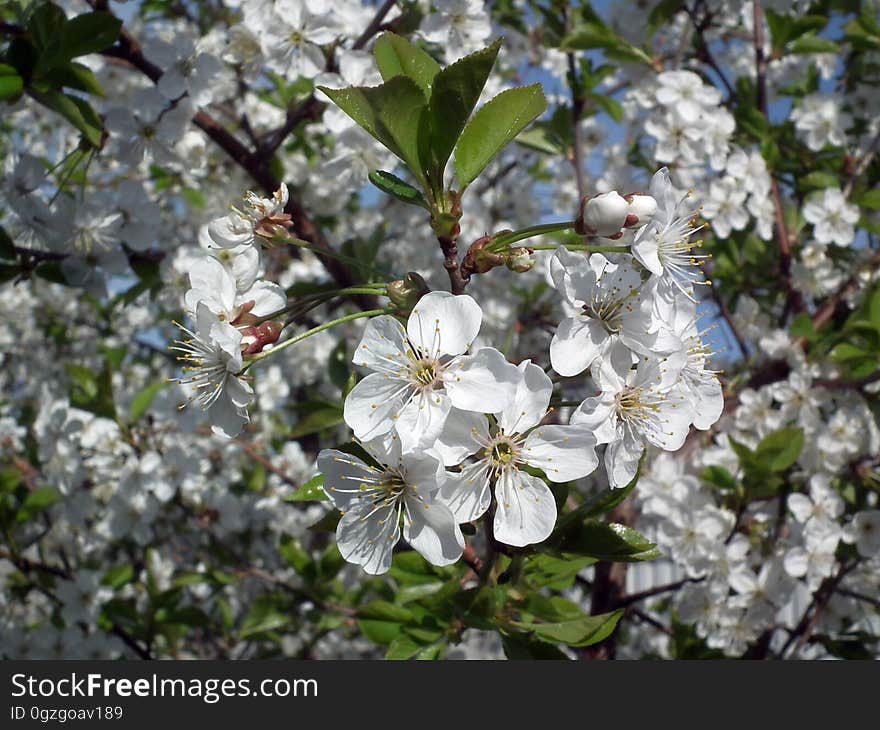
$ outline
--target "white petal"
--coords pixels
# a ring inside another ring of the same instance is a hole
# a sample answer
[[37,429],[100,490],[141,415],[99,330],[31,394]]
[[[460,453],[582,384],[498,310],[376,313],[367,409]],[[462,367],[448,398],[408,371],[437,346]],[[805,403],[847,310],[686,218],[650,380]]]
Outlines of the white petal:
[[410,315],[407,325],[407,333],[412,344],[423,353],[433,355],[439,354],[460,355],[468,350],[480,329],[482,312],[475,300],[466,295],[453,295],[447,292],[438,291],[427,294],[420,299]]
[[507,407],[514,397],[519,376],[518,368],[507,361],[501,353],[493,348],[482,348],[473,355],[458,357],[449,364],[443,375],[443,382],[453,406],[463,410],[485,413],[500,413]]
[[239,306],[251,301],[256,302],[250,313],[257,317],[265,316],[283,309],[287,304],[287,298],[285,290],[276,283],[265,281],[258,281],[249,289],[237,297],[237,302]]
[[623,488],[634,478],[638,470],[639,460],[644,450],[644,445],[628,436],[609,445],[606,450],[604,459],[610,486],[614,488]]
[[393,505],[379,510],[367,516],[372,510],[372,505],[367,502],[343,514],[337,527],[337,546],[346,561],[361,565],[367,574],[376,575],[387,572],[391,565],[393,549],[400,537],[399,523],[397,510]]
[[407,452],[422,447],[429,447],[434,443],[442,431],[452,406],[450,399],[443,391],[434,390],[420,393],[410,400],[400,411],[395,423],[395,427],[401,441],[402,451]]
[[503,432],[508,434],[523,433],[539,423],[546,414],[552,393],[553,385],[550,379],[541,368],[527,360],[518,365],[520,377],[513,400],[510,405],[500,414],[499,423]]
[[430,563],[437,566],[451,565],[461,557],[464,545],[464,538],[449,508],[440,502],[414,499],[407,496],[405,500],[404,521],[404,539]]
[[586,398],[578,407],[570,418],[570,423],[574,425],[583,425],[591,431],[597,444],[609,443],[617,439],[617,422],[613,394],[606,397],[596,397]]
[[319,453],[317,461],[318,470],[324,475],[323,489],[335,507],[341,511],[345,512],[362,500],[364,494],[376,480],[378,474],[357,457],[337,450],[325,449]]
[[234,213],[210,222],[208,229],[209,234],[214,243],[221,248],[232,248],[243,245],[254,243],[253,226],[245,219]]
[[394,421],[413,389],[405,382],[387,377],[381,373],[373,373],[358,382],[346,398],[343,409],[344,420],[353,431],[358,439],[370,439],[390,431],[394,426]]
[[357,365],[382,372],[398,372],[406,365],[406,353],[411,350],[406,340],[406,334],[400,322],[390,315],[384,315],[368,320],[361,340],[355,351],[352,362]]
[[496,487],[497,506],[493,525],[495,538],[505,544],[520,547],[541,542],[550,535],[556,523],[557,511],[554,496],[545,483],[539,478],[514,469],[506,469],[499,478]]
[[595,359],[601,354],[604,344],[608,341],[609,335],[598,321],[581,315],[567,318],[562,321],[553,337],[550,347],[550,358],[553,369],[562,376],[573,376],[580,373],[592,364]]
[[489,477],[488,464],[484,461],[468,464],[459,474],[447,473],[437,499],[447,505],[454,515],[458,524],[475,521],[488,510],[491,502],[491,487]]
[[480,447],[481,443],[474,438],[475,434],[483,437],[484,441],[488,439],[489,432],[488,421],[485,415],[469,411],[463,411],[453,408],[448,415],[443,428],[434,445],[434,449],[440,455],[445,466],[454,466],[461,463],[465,457],[476,452]]
[[581,425],[548,425],[539,427],[528,435],[523,445],[523,458],[529,465],[542,469],[552,482],[563,482],[583,477],[595,470],[598,465],[598,458],[595,451],[595,436],[589,427]]

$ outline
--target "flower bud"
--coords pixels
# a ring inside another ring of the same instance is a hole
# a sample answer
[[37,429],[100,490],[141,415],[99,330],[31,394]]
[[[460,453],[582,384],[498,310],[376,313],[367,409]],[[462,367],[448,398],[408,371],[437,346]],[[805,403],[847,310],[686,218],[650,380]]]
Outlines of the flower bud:
[[505,265],[510,270],[519,273],[524,273],[529,271],[534,267],[536,260],[529,249],[525,248],[514,248],[509,251],[505,257]]
[[643,226],[650,222],[656,214],[657,208],[657,202],[652,196],[636,193],[632,193],[623,197],[629,202],[628,213],[625,223],[625,227],[630,228]]
[[243,355],[252,355],[261,352],[267,345],[276,343],[281,334],[283,329],[279,322],[273,321],[268,321],[256,326],[250,326],[242,330],[242,345]]
[[429,287],[422,277],[417,272],[408,272],[402,280],[396,280],[388,283],[386,289],[388,297],[401,314],[409,313],[422,296],[430,291]]
[[606,237],[610,237],[618,233],[622,228],[629,212],[629,203],[615,191],[614,191],[583,199],[582,203],[582,216],[584,227],[587,233]]

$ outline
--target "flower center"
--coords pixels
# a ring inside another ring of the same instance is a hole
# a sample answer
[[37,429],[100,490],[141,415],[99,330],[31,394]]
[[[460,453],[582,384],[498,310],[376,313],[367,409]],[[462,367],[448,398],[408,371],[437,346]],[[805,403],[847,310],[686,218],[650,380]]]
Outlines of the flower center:
[[657,398],[653,398],[643,389],[629,386],[616,395],[615,400],[618,416],[621,420],[631,423],[639,422],[643,423],[648,421],[659,409]]
[[439,362],[433,358],[424,357],[413,362],[409,369],[409,377],[413,385],[422,390],[433,389],[439,382],[442,369]]
[[519,460],[520,448],[516,441],[503,433],[498,435],[488,443],[483,452],[484,458],[488,460],[491,466],[494,471],[501,471],[507,468],[514,467]]

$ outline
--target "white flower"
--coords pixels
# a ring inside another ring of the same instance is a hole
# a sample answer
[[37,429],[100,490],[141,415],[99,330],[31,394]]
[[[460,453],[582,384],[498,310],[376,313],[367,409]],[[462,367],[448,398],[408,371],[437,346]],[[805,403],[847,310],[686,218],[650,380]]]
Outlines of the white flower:
[[855,237],[854,226],[859,220],[859,211],[857,206],[847,203],[846,198],[840,190],[835,188],[826,188],[823,192],[812,195],[805,203],[803,207],[803,215],[806,221],[814,225],[814,236],[817,242],[824,244],[833,243],[839,246],[849,246]]
[[270,239],[282,232],[290,225],[291,217],[283,211],[289,199],[288,187],[282,182],[280,187],[271,198],[261,198],[252,192],[247,193],[240,208],[234,208],[229,215],[213,220],[208,227],[209,235],[219,248],[232,248],[255,244],[257,236]]
[[693,425],[700,430],[707,430],[721,417],[724,405],[723,390],[716,371],[708,368],[708,358],[712,353],[711,349],[704,343],[696,322],[697,316],[696,305],[691,300],[679,300],[675,301],[675,314],[673,330],[683,343],[686,359],[679,376],[679,385],[690,401],[693,411]]
[[572,415],[571,423],[587,425],[593,429],[598,444],[609,444],[605,453],[605,463],[610,485],[614,488],[624,487],[635,476],[646,441],[666,451],[676,451],[683,445],[694,417],[693,405],[678,384],[678,377],[685,362],[684,352],[676,352],[661,361],[641,357],[636,369],[632,371],[630,353],[618,344],[608,355],[594,365],[592,371],[593,379],[601,389],[601,394],[584,400]]
[[842,101],[839,96],[822,93],[816,93],[806,96],[790,115],[800,138],[804,140],[811,151],[819,151],[827,145],[842,146],[846,143],[845,129],[851,125],[851,117],[842,110]]
[[705,85],[700,77],[692,71],[682,70],[678,71],[665,71],[657,76],[658,85],[655,93],[658,102],[664,106],[671,107],[684,119],[696,119],[700,114],[703,108],[708,108],[718,105],[721,99],[720,92],[712,86]]
[[440,566],[452,564],[460,558],[464,545],[464,539],[450,509],[435,497],[444,483],[446,472],[438,459],[426,452],[401,454],[399,438],[378,438],[361,444],[377,462],[379,467],[366,464],[359,458],[337,450],[322,450],[318,457],[318,469],[325,477],[323,488],[336,508],[343,513],[336,531],[338,547],[344,559],[352,563],[361,565],[366,572],[373,575],[385,573],[390,568],[393,549],[401,537],[401,521],[403,539],[431,563]]
[[263,281],[255,281],[246,291],[239,291],[236,279],[231,271],[215,258],[207,257],[192,265],[189,276],[192,288],[186,292],[185,302],[188,313],[195,314],[199,303],[203,303],[221,320],[237,326],[248,324],[246,315],[253,317],[262,317],[280,310],[286,306],[287,298],[284,289],[274,283]]
[[459,428],[457,433],[443,433],[437,447],[439,452],[453,455],[451,461],[456,464],[465,454],[476,454],[476,460],[464,466],[458,478],[450,478],[440,494],[453,511],[458,523],[471,522],[486,512],[491,503],[491,488],[494,483],[497,506],[494,518],[494,535],[497,540],[513,546],[523,546],[544,541],[554,529],[557,514],[554,496],[542,479],[523,471],[524,464],[542,469],[550,481],[563,482],[583,477],[592,472],[599,463],[594,450],[595,439],[589,427],[573,425],[539,425],[547,413],[553,386],[548,376],[537,366],[526,360],[518,366],[519,380],[514,398],[507,408],[496,415],[496,425],[490,428],[488,419],[481,415],[469,419],[470,431]]
[[301,77],[312,79],[324,71],[326,60],[321,46],[332,43],[341,32],[340,26],[336,23],[332,14],[325,12],[325,3],[312,0],[277,0],[273,9],[262,18],[259,37],[263,43],[268,68],[292,82]]
[[446,49],[447,56],[451,59],[458,58],[479,48],[487,41],[492,31],[489,15],[481,0],[446,0],[442,3],[436,3],[437,12],[430,14],[421,22],[420,33],[427,41],[438,44]]
[[644,285],[638,271],[625,261],[615,265],[599,253],[588,256],[570,252],[564,247],[559,247],[550,262],[550,274],[555,287],[561,292],[567,303],[579,310],[579,314],[563,319],[551,341],[550,356],[553,369],[562,376],[577,375],[589,366],[616,342],[620,342],[632,351],[642,355],[661,356],[681,348],[681,342],[664,325],[656,315],[654,288]]
[[702,282],[702,270],[698,268],[699,261],[708,255],[694,253],[694,249],[702,246],[702,241],[691,241],[691,236],[701,228],[696,226],[689,193],[679,199],[673,187],[666,167],[655,172],[650,184],[650,192],[657,205],[657,209],[651,221],[637,232],[631,248],[633,256],[655,276],[674,285],[687,297],[693,299],[693,284]]
[[190,400],[194,400],[208,413],[214,433],[231,438],[238,435],[249,420],[247,408],[253,401],[253,392],[250,386],[240,375],[243,368],[242,351],[242,333],[230,324],[219,319],[205,303],[201,301],[196,308],[196,332],[180,327],[190,338],[173,344],[171,349],[181,353],[179,359],[185,363],[184,371],[187,375],[176,382],[195,388]]
[[880,553],[880,510],[865,510],[856,513],[850,526],[849,537],[855,542],[858,553],[863,557],[870,558]]
[[405,451],[430,444],[437,438],[453,407],[461,410],[492,413],[502,411],[513,396],[518,378],[518,370],[493,348],[482,348],[472,355],[463,355],[473,343],[481,325],[482,311],[472,297],[439,291],[424,295],[410,314],[406,329],[392,316],[384,315],[370,320],[353,357],[353,363],[375,371],[361,380],[349,394],[344,404],[344,419],[359,439],[372,438],[396,429]]
[[192,115],[187,103],[180,103],[169,109],[160,93],[154,88],[134,90],[129,105],[122,107],[113,107],[108,110],[105,119],[106,127],[119,142],[118,158],[127,165],[138,165],[143,159],[148,150],[153,160],[160,165],[172,163],[178,158],[174,149]]
[[713,181],[710,186],[708,199],[704,203],[702,211],[704,217],[711,221],[717,237],[723,239],[730,235],[731,230],[743,230],[749,222],[749,214],[745,207],[746,192],[732,177],[725,177],[720,180]]

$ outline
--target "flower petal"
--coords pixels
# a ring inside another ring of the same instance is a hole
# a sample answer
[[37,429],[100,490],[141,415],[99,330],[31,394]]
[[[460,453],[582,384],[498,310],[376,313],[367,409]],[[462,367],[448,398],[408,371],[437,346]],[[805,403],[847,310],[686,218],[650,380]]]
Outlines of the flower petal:
[[595,448],[596,440],[591,428],[583,425],[549,425],[540,427],[528,435],[523,445],[523,458],[529,465],[542,469],[552,482],[563,482],[583,477],[595,470],[598,464]]
[[493,348],[482,348],[473,355],[459,357],[449,364],[443,375],[443,382],[453,406],[463,410],[485,413],[501,413],[513,399],[520,376],[517,367],[507,361],[501,353]]
[[550,350],[551,365],[556,372],[564,376],[574,376],[588,368],[601,353],[610,336],[599,322],[589,317],[579,315],[564,319],[559,325],[551,341]]
[[549,537],[556,523],[557,511],[554,496],[542,479],[514,469],[506,469],[501,475],[496,485],[497,506],[494,521],[494,537],[504,544],[520,547],[540,542]]
[[517,433],[523,433],[539,423],[546,415],[553,389],[552,382],[542,369],[528,360],[524,360],[518,367],[520,378],[511,404],[500,414],[499,423],[503,432],[510,435]]
[[372,439],[391,430],[402,407],[413,390],[406,382],[391,378],[381,373],[372,373],[357,383],[346,398],[343,408],[343,418],[358,439]]
[[416,348],[426,355],[460,355],[468,350],[479,331],[482,319],[482,311],[474,299],[466,295],[453,295],[447,292],[435,291],[422,297],[412,311],[407,324],[407,333],[410,340]]

